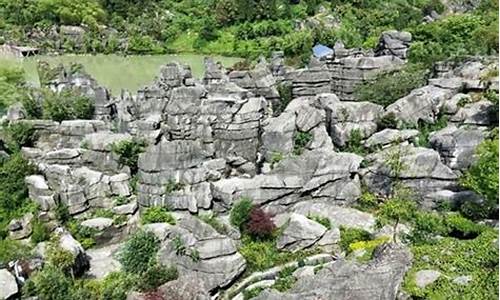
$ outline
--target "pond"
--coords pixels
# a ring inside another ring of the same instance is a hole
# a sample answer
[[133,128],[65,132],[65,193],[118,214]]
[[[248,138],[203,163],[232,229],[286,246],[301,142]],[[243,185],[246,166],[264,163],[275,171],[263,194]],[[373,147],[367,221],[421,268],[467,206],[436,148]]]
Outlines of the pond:
[[[42,60],[47,61],[50,65],[77,63],[82,64],[87,72],[95,78],[99,83],[107,88],[115,95],[119,94],[122,88],[134,92],[145,85],[149,85],[159,73],[160,66],[169,62],[177,61],[191,66],[193,76],[201,78],[204,72],[204,55],[187,54],[171,55],[129,56],[111,55],[100,55],[90,56],[84,55],[42,56],[38,56],[26,58],[14,58],[0,57],[0,64],[6,64],[20,67],[24,69],[28,81],[35,85],[39,85],[38,76],[36,69],[37,60]],[[221,62],[224,66],[229,67],[242,59],[237,58],[213,56],[213,59]]]

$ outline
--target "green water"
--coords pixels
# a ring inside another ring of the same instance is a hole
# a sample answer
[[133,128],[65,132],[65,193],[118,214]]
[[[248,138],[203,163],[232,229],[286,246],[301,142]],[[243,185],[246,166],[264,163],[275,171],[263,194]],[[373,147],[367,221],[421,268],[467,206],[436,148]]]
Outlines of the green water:
[[[91,75],[102,85],[109,89],[114,95],[119,94],[122,89],[127,89],[133,92],[146,85],[149,85],[158,74],[160,66],[169,62],[176,61],[190,65],[193,75],[200,79],[204,72],[204,55],[182,54],[184,55],[169,55],[135,56],[104,55],[88,56],[70,55],[56,56],[39,56],[21,59],[17,58],[12,58],[0,57],[0,64],[6,64],[20,67],[24,69],[28,81],[33,84],[38,85],[38,76],[36,70],[36,64],[37,60],[42,60],[47,61],[50,65],[77,63],[82,64],[87,72]],[[223,57],[214,56],[214,59],[221,62],[226,68],[241,60],[237,58]]]

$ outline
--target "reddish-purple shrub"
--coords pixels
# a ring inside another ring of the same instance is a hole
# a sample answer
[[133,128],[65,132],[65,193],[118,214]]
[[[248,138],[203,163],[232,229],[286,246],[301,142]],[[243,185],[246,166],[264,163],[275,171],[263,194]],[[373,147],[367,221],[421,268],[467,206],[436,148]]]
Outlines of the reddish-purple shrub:
[[271,215],[266,213],[260,208],[253,208],[251,211],[249,221],[247,225],[247,229],[250,235],[257,238],[267,238],[271,237],[276,227],[271,218]]

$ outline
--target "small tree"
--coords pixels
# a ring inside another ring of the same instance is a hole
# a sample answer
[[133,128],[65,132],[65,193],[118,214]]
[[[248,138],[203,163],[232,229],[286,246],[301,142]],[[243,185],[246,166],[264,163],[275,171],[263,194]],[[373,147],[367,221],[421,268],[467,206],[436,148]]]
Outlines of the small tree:
[[248,221],[250,217],[250,213],[252,210],[254,206],[251,199],[247,198],[243,198],[236,202],[231,211],[230,216],[230,223],[236,227],[240,229],[244,228],[243,227]]
[[138,231],[128,239],[118,255],[118,259],[126,272],[135,273],[142,273],[155,263],[155,256],[160,247],[160,242],[156,236],[152,232]]
[[249,219],[247,226],[248,231],[252,236],[256,238],[260,238],[264,239],[272,236],[276,228],[276,226],[273,222],[270,215],[265,212],[260,208],[254,207],[251,211]]
[[378,220],[381,225],[388,224],[393,224],[393,241],[397,242],[396,241],[397,235],[397,228],[400,222],[405,221],[409,221],[413,219],[414,214],[416,210],[416,206],[415,202],[401,198],[397,197],[393,197],[383,203],[380,208],[377,214],[378,216]]
[[134,138],[130,140],[125,140],[112,145],[112,151],[119,156],[119,163],[122,165],[128,166],[133,174],[137,173],[138,169],[138,164],[139,154],[143,152],[147,144],[144,140]]

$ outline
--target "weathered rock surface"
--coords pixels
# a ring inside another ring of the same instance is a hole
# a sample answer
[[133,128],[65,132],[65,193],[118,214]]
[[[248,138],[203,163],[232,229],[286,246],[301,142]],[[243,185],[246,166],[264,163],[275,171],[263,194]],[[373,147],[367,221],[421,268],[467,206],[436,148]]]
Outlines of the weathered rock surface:
[[438,271],[434,270],[420,270],[422,271],[418,271],[415,275],[415,283],[417,287],[422,288],[422,289],[431,284],[435,282],[441,275],[442,274]]
[[0,299],[7,299],[12,296],[18,293],[18,288],[17,283],[14,276],[9,272],[5,269],[0,269],[0,287],[1,285],[0,294]]
[[413,139],[419,134],[419,130],[403,130],[389,129],[385,129],[374,134],[369,138],[364,143],[366,147],[373,148],[384,148],[385,146],[389,146],[395,144],[400,144]]
[[112,272],[119,271],[122,265],[115,259],[115,255],[121,246],[121,244],[116,244],[94,249],[89,249],[86,253],[89,259],[90,266],[87,274],[92,277],[98,279],[102,279],[107,275]]
[[[392,183],[395,178],[401,181],[403,185],[413,189],[416,197],[421,197],[426,194],[439,190],[455,187],[458,176],[448,167],[442,162],[439,153],[431,149],[419,147],[415,147],[411,145],[400,145],[385,149],[367,156],[368,167],[363,175],[363,181],[370,190],[383,194],[388,194],[391,190]],[[404,167],[400,169],[398,174],[390,168],[390,162],[399,160]]]
[[464,170],[471,166],[475,162],[473,158],[477,147],[484,139],[487,133],[484,129],[478,128],[470,128],[464,127],[458,128],[452,125],[433,133],[429,139],[431,147],[438,151],[440,153],[441,157],[446,165],[453,169]]
[[327,229],[322,225],[314,221],[309,219],[305,216],[299,214],[293,213],[290,218],[283,232],[277,241],[277,249],[286,249],[293,252],[309,247],[319,240],[325,233]]
[[[204,285],[207,290],[212,290],[224,287],[228,285],[239,275],[245,270],[245,260],[237,251],[234,241],[218,233],[209,225],[194,217],[184,214],[178,222],[178,226],[167,228],[162,233],[167,235],[161,240],[165,241],[159,253],[160,262],[168,265],[173,263],[177,266],[180,276],[197,277]],[[180,252],[174,247],[172,239],[180,239],[184,245],[185,251]],[[193,256],[193,253],[198,253],[197,257]]]
[[386,245],[377,251],[376,256],[373,261],[367,264],[360,264],[353,262],[343,260],[339,260],[329,264],[313,276],[300,278],[289,291],[281,293],[274,290],[266,290],[254,299],[263,300],[279,300],[328,299],[358,299],[362,300],[381,299],[385,299],[390,300],[395,299],[404,275],[410,266],[411,262],[411,255],[408,250],[401,246],[393,245]]

